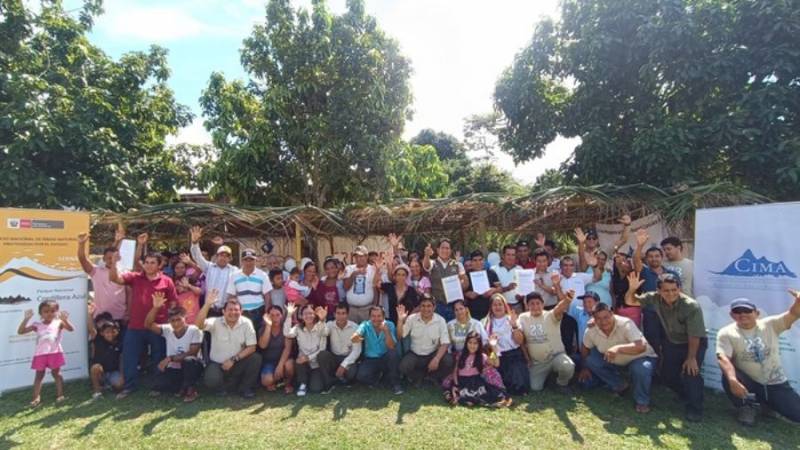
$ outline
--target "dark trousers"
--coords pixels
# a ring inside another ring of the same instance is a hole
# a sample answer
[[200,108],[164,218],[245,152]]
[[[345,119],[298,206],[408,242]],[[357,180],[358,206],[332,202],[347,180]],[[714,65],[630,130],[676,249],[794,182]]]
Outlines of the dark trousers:
[[123,365],[123,373],[125,382],[124,389],[128,390],[132,390],[136,388],[138,372],[139,358],[146,345],[150,347],[150,359],[151,365],[155,367],[159,362],[165,358],[166,348],[166,343],[164,338],[148,330],[130,328],[126,331],[123,343],[122,357]]
[[365,357],[358,366],[356,376],[356,380],[360,383],[368,385],[375,385],[384,377],[393,387],[400,385],[399,358],[396,350],[388,350],[383,356],[375,358]]
[[220,389],[227,392],[231,392],[238,391],[242,392],[253,388],[257,383],[261,367],[262,358],[259,353],[254,353],[234,364],[232,368],[226,372],[222,368],[221,363],[211,362],[209,363],[204,373],[204,384],[211,389]]
[[[680,395],[682,399],[686,401],[686,411],[702,415],[703,407],[703,394],[704,384],[701,374],[693,376],[683,373],[682,366],[688,355],[688,344],[675,344],[664,338],[662,342],[662,357],[663,363],[661,377],[663,383]],[[701,338],[696,357],[698,368],[701,369],[708,343],[706,338]]]
[[[318,363],[325,379],[325,386],[327,387],[336,380],[336,372],[341,364],[346,358],[346,356],[340,356],[328,351],[321,351],[318,355]],[[355,379],[357,373],[358,365],[357,363],[352,363],[346,370],[344,381],[351,382]]]
[[[749,392],[755,394],[757,401],[762,404],[767,406],[793,422],[800,423],[800,395],[792,389],[788,381],[779,384],[769,385],[759,384],[750,377],[740,370],[736,369],[736,377],[738,381],[744,385]],[[723,374],[722,381],[723,387],[728,397],[736,407],[744,406],[744,400],[733,395],[727,378]]]
[[326,388],[329,384],[328,377],[326,377],[320,367],[315,368],[311,368],[310,362],[300,364],[295,361],[295,369],[296,387],[305,384],[310,392],[319,392]]
[[568,355],[575,353],[577,350],[577,342],[578,325],[576,320],[568,314],[563,314],[560,325],[561,337],[565,350]]
[[159,373],[154,386],[154,390],[161,392],[176,393],[191,388],[195,388],[203,372],[203,367],[200,361],[191,359],[185,360],[181,363],[181,368],[168,368],[163,372]]
[[244,311],[242,313],[243,316],[250,319],[257,333],[258,333],[261,328],[263,324],[263,315],[265,311],[265,307],[263,306],[256,309]]
[[643,334],[648,343],[651,345],[658,355],[661,355],[662,351],[662,341],[665,341],[664,332],[661,322],[655,308],[651,306],[642,307],[642,324]]
[[[408,378],[411,383],[419,383],[428,373],[428,365],[436,354],[436,352],[426,355],[418,355],[412,352],[408,352],[403,357],[399,365],[400,372]],[[437,370],[431,373],[439,383],[448,375],[452,373],[454,365],[453,357],[448,352],[441,359]]]

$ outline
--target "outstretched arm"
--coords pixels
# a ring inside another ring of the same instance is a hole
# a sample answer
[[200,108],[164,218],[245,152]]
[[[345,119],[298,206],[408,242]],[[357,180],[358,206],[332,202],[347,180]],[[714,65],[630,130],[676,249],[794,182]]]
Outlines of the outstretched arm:
[[86,253],[86,246],[89,240],[89,234],[84,232],[78,235],[78,239],[77,256],[83,270],[86,274],[91,274],[94,268],[90,261],[88,259]]
[[19,335],[23,335],[33,331],[35,331],[35,327],[27,325],[28,321],[33,317],[33,310],[26,310],[24,314],[24,318],[20,324],[17,331]]

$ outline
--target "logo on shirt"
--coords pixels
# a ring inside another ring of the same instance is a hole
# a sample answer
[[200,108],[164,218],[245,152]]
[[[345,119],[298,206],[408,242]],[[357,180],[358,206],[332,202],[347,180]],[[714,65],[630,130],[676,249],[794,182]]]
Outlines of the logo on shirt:
[[751,250],[747,249],[741,256],[732,262],[723,270],[719,272],[711,272],[718,275],[742,277],[766,277],[770,276],[775,278],[784,277],[797,278],[797,275],[791,271],[783,261],[773,262],[764,257],[757,258]]

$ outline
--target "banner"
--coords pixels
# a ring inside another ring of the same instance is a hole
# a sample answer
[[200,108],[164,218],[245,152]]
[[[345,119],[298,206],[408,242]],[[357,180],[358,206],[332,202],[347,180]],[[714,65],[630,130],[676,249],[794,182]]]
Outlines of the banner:
[[[709,346],[703,370],[706,385],[721,389],[721,374],[715,355],[716,335],[720,328],[732,322],[729,306],[733,298],[746,297],[758,306],[762,317],[786,312],[794,300],[787,292],[788,288],[800,289],[800,243],[797,232],[800,221],[800,203],[780,203],[763,205],[698,210],[696,214],[695,237],[695,265],[694,282],[696,299],[701,304],[709,337]],[[800,389],[800,326],[796,324],[781,335],[780,345],[783,367],[794,389]]]
[[[17,331],[27,309],[35,311],[31,321],[39,320],[38,305],[42,300],[56,300],[61,310],[68,312],[70,321],[75,328],[74,332],[64,331],[62,344],[66,361],[61,372],[66,380],[88,377],[87,322],[87,277],[77,260],[77,234],[89,230],[89,214],[81,212],[17,209],[0,209],[0,334],[0,372],[0,392],[33,385],[34,372],[30,367],[36,340],[35,332],[20,336]],[[52,381],[48,372],[45,381]]]

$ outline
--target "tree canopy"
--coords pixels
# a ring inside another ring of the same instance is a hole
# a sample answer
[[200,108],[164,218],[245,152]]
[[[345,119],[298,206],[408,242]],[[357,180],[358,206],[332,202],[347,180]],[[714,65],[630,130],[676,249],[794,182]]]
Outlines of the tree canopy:
[[0,1],[0,183],[0,206],[55,208],[66,206],[84,208],[98,207],[119,210],[143,201],[163,201],[177,197],[176,179],[185,167],[181,167],[176,151],[165,147],[165,138],[190,122],[191,116],[186,108],[176,103],[167,84],[169,73],[165,50],[155,46],[144,52],[129,52],[115,62],[87,40],[95,16],[101,12],[101,1],[85,1],[76,18],[66,13],[58,1],[43,2],[37,13],[19,0]]
[[410,115],[409,61],[401,55],[397,43],[380,29],[374,18],[365,13],[362,0],[348,0],[346,13],[339,15],[330,14],[323,0],[313,0],[311,11],[292,8],[288,0],[271,0],[267,3],[265,24],[256,26],[244,43],[241,61],[250,78],[247,82],[226,80],[220,73],[213,74],[200,100],[220,159],[209,169],[208,180],[213,183],[213,193],[224,194],[238,203],[258,205],[312,204],[318,206],[328,206],[350,201],[376,200],[386,188],[386,161],[391,149],[397,148],[405,121]]
[[519,163],[540,157],[546,146],[559,135],[582,138],[564,172],[567,182],[623,184],[641,182],[664,186],[695,182],[731,181],[776,199],[797,199],[800,192],[800,51],[797,46],[800,27],[797,2],[762,0],[639,0],[625,1],[563,0],[560,21],[540,21],[529,45],[520,52],[495,86],[495,104],[503,119],[498,135],[501,146]]

